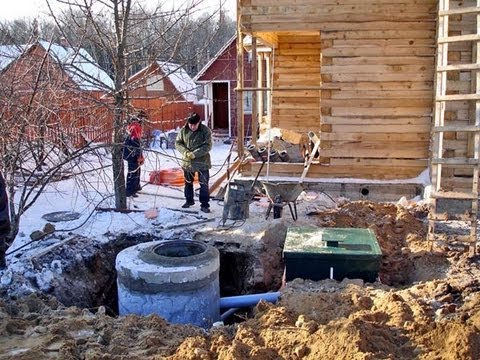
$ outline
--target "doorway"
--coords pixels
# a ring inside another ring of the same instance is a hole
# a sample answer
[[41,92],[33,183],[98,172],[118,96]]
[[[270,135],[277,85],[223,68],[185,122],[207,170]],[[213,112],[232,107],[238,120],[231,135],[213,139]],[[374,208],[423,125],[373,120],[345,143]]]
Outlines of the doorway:
[[228,82],[221,82],[212,84],[213,96],[213,120],[212,124],[214,129],[221,129],[228,130],[229,126],[229,89]]

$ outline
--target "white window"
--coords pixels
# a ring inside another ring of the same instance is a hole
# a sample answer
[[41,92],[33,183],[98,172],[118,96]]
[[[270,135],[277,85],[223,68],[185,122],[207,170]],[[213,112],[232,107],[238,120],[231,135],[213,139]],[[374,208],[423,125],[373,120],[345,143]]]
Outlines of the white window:
[[243,95],[244,107],[244,113],[249,114],[253,113],[252,112],[252,92],[250,91],[247,91],[243,92],[244,96]]
[[147,91],[164,91],[164,87],[163,76],[159,75],[154,75],[148,78],[147,79]]

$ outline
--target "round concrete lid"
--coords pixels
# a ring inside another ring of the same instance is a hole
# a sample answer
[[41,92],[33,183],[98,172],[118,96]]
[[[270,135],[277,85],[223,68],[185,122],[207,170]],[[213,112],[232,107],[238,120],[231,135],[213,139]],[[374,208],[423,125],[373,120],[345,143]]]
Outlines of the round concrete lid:
[[[220,262],[218,250],[212,246],[203,243],[186,240],[182,241],[158,241],[139,244],[123,250],[117,255],[116,262],[116,268],[119,279],[141,280],[146,283],[151,284],[183,284],[203,280],[210,277],[219,271]],[[185,256],[169,256],[173,254],[187,255]],[[182,246],[189,249],[179,250]]]

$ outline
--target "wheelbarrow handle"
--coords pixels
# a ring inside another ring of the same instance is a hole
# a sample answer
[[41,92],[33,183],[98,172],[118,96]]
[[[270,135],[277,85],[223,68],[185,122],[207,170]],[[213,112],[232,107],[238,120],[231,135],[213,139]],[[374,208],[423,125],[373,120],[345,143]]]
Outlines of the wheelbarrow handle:
[[261,165],[252,184],[250,190],[250,194],[251,194],[255,185],[256,181],[257,181],[260,174],[266,161],[264,160],[263,160]]

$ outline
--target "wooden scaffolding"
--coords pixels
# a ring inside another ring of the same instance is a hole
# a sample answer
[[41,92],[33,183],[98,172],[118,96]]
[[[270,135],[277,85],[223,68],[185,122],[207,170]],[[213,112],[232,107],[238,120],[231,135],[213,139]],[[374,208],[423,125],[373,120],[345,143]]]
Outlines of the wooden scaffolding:
[[[476,0],[476,6],[450,8],[450,0],[440,0],[438,16],[437,53],[435,88],[435,104],[431,165],[432,183],[431,206],[429,214],[428,240],[432,248],[436,240],[451,244],[459,243],[468,245],[470,254],[475,254],[477,241],[478,198],[480,154],[480,0]],[[449,28],[452,21],[472,21],[472,33],[460,33]],[[450,109],[457,108],[462,104],[468,104],[465,118],[448,116]],[[453,54],[458,51],[459,46],[471,48],[471,62]],[[470,89],[461,89],[450,85],[458,78],[470,79]],[[448,149],[446,145],[451,139],[464,140],[465,148]],[[465,222],[468,226],[468,232],[462,231],[452,225],[452,221]],[[457,179],[456,183],[451,180]]]

